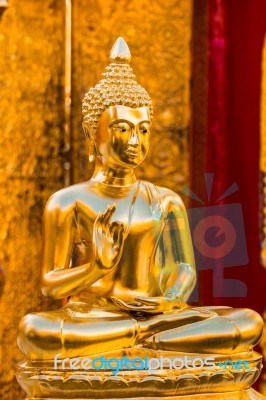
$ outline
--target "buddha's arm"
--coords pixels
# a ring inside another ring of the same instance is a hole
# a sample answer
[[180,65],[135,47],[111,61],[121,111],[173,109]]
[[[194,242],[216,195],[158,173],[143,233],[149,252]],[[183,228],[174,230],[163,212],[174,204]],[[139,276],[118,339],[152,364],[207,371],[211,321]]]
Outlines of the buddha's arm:
[[[44,295],[55,298],[62,298],[67,297],[91,285],[108,273],[115,267],[121,255],[122,243],[123,239],[122,234],[122,228],[117,222],[112,232],[108,237],[106,232],[109,231],[109,221],[114,211],[114,208],[109,207],[105,213],[98,215],[94,225],[94,231],[95,253],[92,258],[92,261],[80,266],[73,268],[69,268],[77,229],[77,219],[75,215],[77,211],[75,204],[61,204],[52,197],[46,206],[44,214],[43,227],[43,243],[42,266],[42,291]],[[109,258],[102,256],[101,251],[102,246],[106,251],[109,247]],[[118,240],[114,241],[112,235],[116,236]],[[103,239],[102,235],[103,230],[105,234]]]
[[163,263],[160,278],[161,291],[165,297],[171,297],[185,301],[188,299],[196,283],[196,273],[193,248],[191,238],[189,225],[186,210],[182,201],[179,196],[171,192],[170,198],[169,200],[165,226],[162,235],[157,251],[163,254]]
[[76,231],[74,215],[75,210],[72,204],[64,205],[53,196],[48,202],[45,208],[43,222],[43,236],[42,259],[42,291],[44,295],[55,298],[61,298],[66,297],[81,289],[88,283],[88,264],[73,268],[69,268],[74,242]]

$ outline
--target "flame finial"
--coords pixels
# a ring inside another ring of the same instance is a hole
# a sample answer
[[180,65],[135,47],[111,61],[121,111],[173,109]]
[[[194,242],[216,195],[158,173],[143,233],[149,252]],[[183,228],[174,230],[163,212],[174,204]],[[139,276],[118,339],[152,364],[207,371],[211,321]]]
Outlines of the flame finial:
[[119,63],[130,63],[131,59],[131,54],[128,46],[125,40],[121,37],[119,37],[114,44],[111,50],[110,55],[110,59],[112,62]]

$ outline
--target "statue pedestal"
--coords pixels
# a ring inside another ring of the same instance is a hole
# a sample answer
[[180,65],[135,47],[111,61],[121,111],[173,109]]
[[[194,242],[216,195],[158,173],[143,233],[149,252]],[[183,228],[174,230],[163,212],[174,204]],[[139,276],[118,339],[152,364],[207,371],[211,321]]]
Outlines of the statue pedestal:
[[[265,396],[261,395],[253,389],[243,391],[239,392],[231,392],[222,394],[218,393],[209,394],[189,395],[185,396],[163,397],[139,397],[131,398],[129,399],[132,400],[177,400],[201,400],[205,399],[210,400],[265,400]],[[47,398],[28,397],[24,400],[46,400]],[[53,397],[48,400],[65,400],[65,398],[61,399]],[[108,400],[117,400],[118,398],[113,398],[108,398]],[[118,400],[128,400],[129,398],[120,398]],[[75,398],[78,400],[87,400],[87,398],[85,399]]]
[[[71,399],[75,400],[102,399],[128,399],[135,400],[139,399],[152,400],[166,399],[171,400],[195,399],[222,400],[259,400],[266,398],[250,388],[259,376],[262,365],[262,357],[258,353],[252,352],[245,356],[250,369],[240,370],[223,369],[216,362],[216,367],[211,370],[203,368],[197,370],[184,368],[180,370],[172,369],[154,370],[150,373],[146,370],[121,370],[116,375],[110,370],[61,370],[53,368],[53,362],[40,361],[20,363],[17,374],[17,378],[20,385],[27,394],[27,400],[60,400]],[[237,360],[243,358],[243,354],[236,354],[229,358]]]

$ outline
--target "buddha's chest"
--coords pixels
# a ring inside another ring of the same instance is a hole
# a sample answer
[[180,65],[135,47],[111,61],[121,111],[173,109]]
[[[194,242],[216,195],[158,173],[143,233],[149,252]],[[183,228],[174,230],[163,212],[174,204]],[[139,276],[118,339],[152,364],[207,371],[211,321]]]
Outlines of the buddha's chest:
[[[102,230],[108,230],[113,222],[119,222],[123,224],[125,228],[125,233],[121,258],[112,276],[108,275],[95,283],[94,290],[99,287],[104,288],[108,291],[111,287],[120,295],[129,291],[136,290],[143,294],[147,292],[151,282],[153,274],[151,269],[153,257],[161,234],[164,226],[164,214],[159,202],[153,195],[147,195],[146,191],[136,191],[126,196],[122,197],[103,196],[95,198],[91,198],[86,203],[85,201],[77,203],[77,223],[79,227],[78,232],[82,237],[82,241],[86,237],[86,246],[84,247],[88,252],[84,259],[84,263],[91,255],[94,225],[100,213],[101,218],[108,208],[108,206],[115,205],[115,209],[108,222],[103,222]],[[87,246],[89,242],[91,245]]]
[[124,198],[116,198],[109,196],[105,196],[86,203],[87,202],[78,202],[77,207],[76,222],[80,230],[92,237],[93,230],[95,222],[99,215],[103,215],[106,214],[109,206],[115,205],[115,209],[112,214],[103,225],[103,229],[107,229],[114,222],[119,222],[124,225],[126,233],[126,237],[129,236],[141,240],[145,235],[154,236],[163,224],[163,213],[159,204],[150,201],[144,196],[140,194],[134,197],[134,194]]

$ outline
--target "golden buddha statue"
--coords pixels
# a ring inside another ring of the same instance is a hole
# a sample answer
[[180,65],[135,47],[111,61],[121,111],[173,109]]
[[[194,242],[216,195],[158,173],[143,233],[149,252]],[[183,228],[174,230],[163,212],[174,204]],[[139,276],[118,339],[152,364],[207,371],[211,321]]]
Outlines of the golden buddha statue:
[[138,181],[133,171],[144,159],[148,151],[151,134],[152,104],[147,92],[136,82],[130,66],[130,52],[124,40],[119,37],[111,52],[111,62],[104,74],[104,78],[86,94],[83,102],[84,130],[88,146],[90,160],[95,162],[95,172],[89,181],[62,189],[50,198],[44,211],[42,273],[42,290],[44,295],[57,299],[69,297],[67,304],[59,310],[29,314],[22,319],[19,329],[18,344],[29,363],[40,363],[59,359],[92,356],[130,351],[134,354],[180,354],[208,354],[218,361],[235,355],[239,358],[248,357],[251,361],[253,348],[258,342],[262,334],[263,320],[257,313],[248,309],[235,309],[227,307],[189,307],[186,303],[195,285],[196,272],[189,226],[184,206],[179,196],[172,191],[145,181]]

